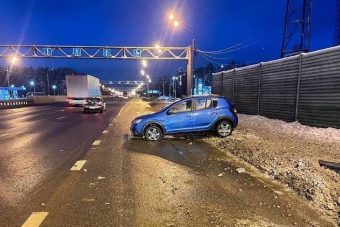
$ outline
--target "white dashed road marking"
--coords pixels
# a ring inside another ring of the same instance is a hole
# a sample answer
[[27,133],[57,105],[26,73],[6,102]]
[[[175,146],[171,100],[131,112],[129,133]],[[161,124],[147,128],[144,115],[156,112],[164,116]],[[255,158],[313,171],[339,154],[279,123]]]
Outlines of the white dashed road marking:
[[101,142],[101,140],[95,140],[92,145],[96,146],[100,144]]
[[81,170],[81,169],[84,165],[86,162],[86,160],[78,160],[72,167],[70,170],[73,171],[77,171]]
[[66,118],[66,116],[63,116],[58,118],[56,119],[59,120]]
[[105,130],[101,133],[106,134],[108,133],[108,130]]
[[48,214],[48,212],[33,212],[30,216],[25,222],[22,226],[23,227],[39,227],[40,225],[46,217]]

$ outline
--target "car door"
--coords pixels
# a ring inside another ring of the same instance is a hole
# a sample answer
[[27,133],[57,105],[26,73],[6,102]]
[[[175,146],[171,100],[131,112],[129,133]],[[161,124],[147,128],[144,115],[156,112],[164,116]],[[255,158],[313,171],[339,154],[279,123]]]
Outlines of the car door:
[[192,112],[193,128],[198,131],[204,130],[208,130],[216,121],[218,117],[217,112],[215,108],[213,108],[213,100],[209,97],[204,97],[200,98],[195,98],[194,101],[194,108]]
[[191,112],[192,110],[192,101],[191,99],[187,99],[182,101],[181,101],[171,107],[167,110],[164,122],[164,126],[167,133],[178,133],[191,131],[192,129],[193,124]]

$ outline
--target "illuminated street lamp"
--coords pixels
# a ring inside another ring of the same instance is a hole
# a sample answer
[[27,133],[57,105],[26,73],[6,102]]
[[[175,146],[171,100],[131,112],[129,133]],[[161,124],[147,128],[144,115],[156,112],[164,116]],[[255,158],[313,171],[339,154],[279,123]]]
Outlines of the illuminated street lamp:
[[56,85],[52,85],[52,88],[54,92],[54,97],[55,95],[55,91],[57,87]]
[[177,27],[179,26],[179,21],[177,20],[176,19],[173,23],[174,26]]
[[8,67],[7,68],[6,73],[7,71],[7,76],[8,90],[10,90],[10,70],[15,64],[18,60],[19,59],[15,56],[12,56],[8,61],[12,64]]
[[30,85],[34,88],[34,94],[35,92],[35,82],[34,81],[30,81]]
[[172,22],[175,18],[175,17],[173,13],[172,13],[170,15],[169,13],[169,18]]
[[143,77],[145,75],[145,71],[142,69],[140,72]]
[[148,65],[148,64],[146,60],[142,60],[142,65],[145,69]]
[[13,65],[17,62],[18,58],[15,56],[13,56],[10,60],[11,64]]
[[156,49],[159,54],[160,54],[162,50],[161,49],[159,44],[157,43],[155,46]]

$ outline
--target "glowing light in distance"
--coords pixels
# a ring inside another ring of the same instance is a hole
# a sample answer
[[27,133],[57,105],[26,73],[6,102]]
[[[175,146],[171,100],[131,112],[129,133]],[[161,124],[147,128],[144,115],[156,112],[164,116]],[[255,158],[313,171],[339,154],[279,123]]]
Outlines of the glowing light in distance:
[[142,65],[144,68],[148,66],[148,64],[146,60],[142,60]]

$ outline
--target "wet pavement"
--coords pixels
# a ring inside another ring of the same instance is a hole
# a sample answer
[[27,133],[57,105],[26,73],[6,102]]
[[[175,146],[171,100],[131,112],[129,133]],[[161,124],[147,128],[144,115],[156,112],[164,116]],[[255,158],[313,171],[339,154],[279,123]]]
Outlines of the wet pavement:
[[[32,212],[49,212],[40,226],[334,226],[323,218],[322,215],[306,204],[302,199],[286,188],[268,178],[261,176],[251,168],[200,141],[188,139],[169,138],[159,142],[149,142],[139,139],[132,139],[129,134],[130,121],[139,113],[149,111],[145,103],[138,100],[133,100],[122,108],[114,119],[107,125],[106,132],[96,138],[101,144],[91,146],[83,155],[78,156],[79,160],[87,161],[78,171],[70,171],[71,165],[66,167],[56,176],[57,180],[46,181],[39,187],[38,192],[27,196],[29,200],[14,206],[10,213],[5,211],[1,216],[0,226],[19,226],[26,220]],[[240,168],[245,168],[243,173]]]

